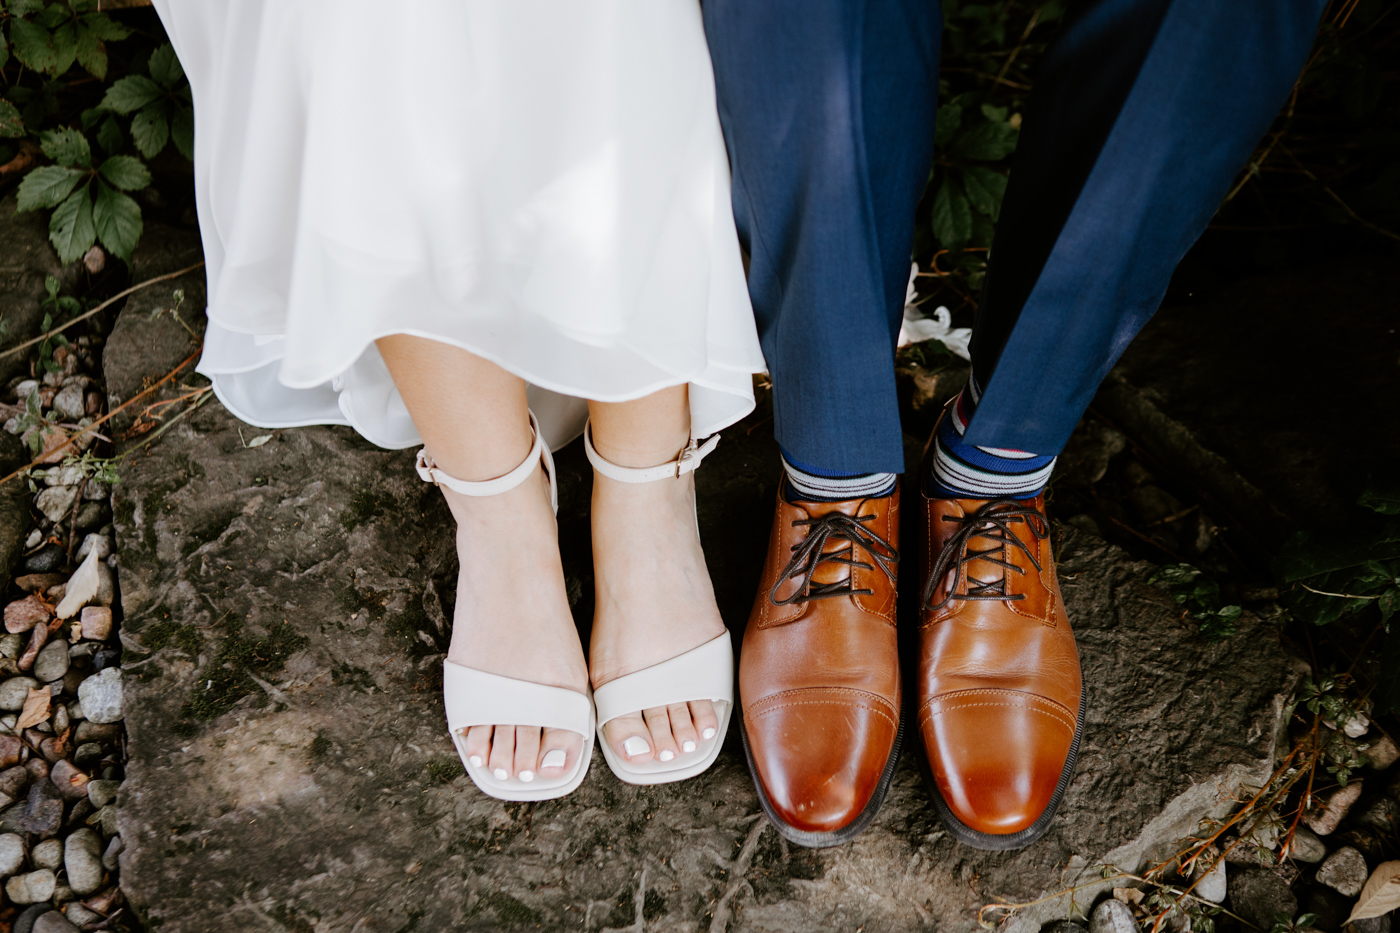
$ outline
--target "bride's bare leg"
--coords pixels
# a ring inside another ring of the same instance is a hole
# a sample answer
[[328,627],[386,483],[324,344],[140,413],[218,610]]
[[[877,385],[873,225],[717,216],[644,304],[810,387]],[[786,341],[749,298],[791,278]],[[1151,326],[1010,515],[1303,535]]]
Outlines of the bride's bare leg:
[[[441,489],[457,522],[456,545],[461,563],[449,659],[468,667],[527,681],[583,691],[588,681],[586,665],[568,604],[557,540],[557,530],[542,469],[532,479],[510,491],[490,497],[469,497]],[[469,482],[490,479],[511,471],[525,459],[532,446],[524,381],[492,363],[445,343],[397,334],[376,342],[433,460],[449,475]],[[479,758],[501,778],[514,775],[522,780],[565,774],[584,751],[581,736],[567,731],[501,724],[471,728],[465,737],[469,755]]]
[[[590,650],[591,676],[595,689],[618,677],[664,661],[711,640],[724,632],[695,524],[694,475],[642,484],[627,484],[594,472],[592,519],[597,601]],[[690,434],[688,387],[679,385],[627,403],[590,403],[593,442],[600,456],[623,467],[647,467],[673,460],[687,444]],[[696,749],[698,737],[712,738],[718,723],[712,703],[705,701],[646,710],[613,720],[603,728],[603,739],[629,761],[669,760]]]

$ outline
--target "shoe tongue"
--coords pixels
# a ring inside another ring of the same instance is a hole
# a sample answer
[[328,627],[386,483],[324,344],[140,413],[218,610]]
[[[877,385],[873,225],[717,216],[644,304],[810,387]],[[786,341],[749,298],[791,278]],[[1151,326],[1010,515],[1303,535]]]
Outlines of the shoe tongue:
[[[862,508],[866,503],[866,499],[850,499],[831,502],[800,500],[791,503],[807,514],[809,519],[819,519],[834,513],[844,514],[854,518],[869,511]],[[812,577],[812,583],[826,585],[843,583],[849,579],[853,568],[848,564],[832,560],[820,560]],[[851,540],[843,536],[834,535],[827,539],[822,550],[823,555],[840,555],[856,561],[864,558],[854,550]],[[810,525],[805,528],[807,535],[813,531]]]

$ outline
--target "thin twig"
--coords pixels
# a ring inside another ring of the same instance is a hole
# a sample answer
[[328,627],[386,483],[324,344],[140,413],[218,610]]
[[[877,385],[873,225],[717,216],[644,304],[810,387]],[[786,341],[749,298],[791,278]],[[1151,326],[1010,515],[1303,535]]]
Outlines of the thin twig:
[[1311,592],[1321,595],[1344,598],[1364,600],[1371,600],[1378,599],[1380,596],[1365,596],[1319,590],[1300,582],[1299,585]]
[[996,83],[1001,83],[1004,77],[1024,46],[1031,32],[1037,23],[1042,9],[1038,7],[1033,13],[1017,44],[1011,52],[995,79]]
[[1400,242],[1400,235],[1366,220],[1359,215],[1334,191],[1312,172],[1306,168],[1286,146],[1281,144],[1280,148],[1305,176],[1320,186],[1322,190],[1356,222],[1378,234]]
[[12,355],[55,336],[68,328],[100,312],[119,300],[151,285],[184,275],[203,266],[205,262],[201,261],[184,269],[143,281],[124,290],[104,301],[95,307],[62,325],[40,336],[11,348],[0,353],[0,359]]

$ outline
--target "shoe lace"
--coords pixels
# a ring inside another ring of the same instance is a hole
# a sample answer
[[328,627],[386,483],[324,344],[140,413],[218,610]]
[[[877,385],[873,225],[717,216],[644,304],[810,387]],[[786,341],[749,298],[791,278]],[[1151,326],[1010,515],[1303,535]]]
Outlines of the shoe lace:
[[[1049,536],[1048,524],[1042,512],[1015,499],[996,499],[985,504],[968,516],[943,516],[943,521],[961,525],[945,544],[929,573],[920,603],[927,610],[939,610],[954,600],[1024,600],[1026,594],[1007,594],[1006,589],[1007,576],[1003,573],[998,579],[984,582],[968,576],[965,567],[974,560],[981,560],[1023,574],[1025,570],[1008,560],[1007,544],[1014,545],[1023,551],[1038,572],[1042,568],[1029,546],[1013,533],[1012,524],[1024,523],[1037,541]],[[931,600],[939,583],[950,571],[953,575],[943,599],[935,603]],[[976,551],[970,546],[973,538],[982,538],[993,542],[993,547]],[[967,594],[958,595],[956,589],[964,578],[968,584]]]
[[[821,517],[793,520],[793,527],[809,526],[810,530],[804,540],[792,547],[792,557],[780,574],[769,594],[770,602],[779,606],[841,596],[872,594],[872,589],[855,589],[853,576],[848,575],[845,580],[829,583],[814,582],[812,578],[822,563],[832,563],[867,569],[878,567],[893,581],[894,577],[892,569],[899,559],[898,553],[890,543],[863,525],[875,519],[875,514],[854,517],[838,512],[831,512]],[[796,592],[784,599],[777,599],[778,591],[786,581],[799,579],[801,583]],[[843,539],[848,543],[846,547],[828,553],[824,550],[829,541]],[[858,545],[873,559],[874,564],[856,559],[855,550]]]

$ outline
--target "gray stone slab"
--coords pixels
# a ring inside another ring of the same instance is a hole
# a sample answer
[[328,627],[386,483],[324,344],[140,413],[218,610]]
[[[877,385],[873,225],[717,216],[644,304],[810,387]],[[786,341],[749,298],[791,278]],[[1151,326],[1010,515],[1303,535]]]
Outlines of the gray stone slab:
[[[1285,700],[1299,672],[1272,629],[1246,614],[1234,639],[1207,645],[1168,594],[1146,582],[1153,568],[1080,531],[1059,529],[1063,588],[1080,641],[1088,689],[1087,728],[1080,765],[1051,833],[1021,853],[983,853],[953,843],[928,802],[914,747],[905,755],[884,808],[870,829],[845,847],[813,852],[788,845],[763,821],[734,730],[717,765],[697,780],[643,789],[618,783],[597,754],[584,786],[562,801],[511,805],[480,795],[463,775],[446,734],[438,691],[456,570],[450,521],[439,495],[411,472],[412,451],[380,451],[343,428],[288,429],[256,449],[243,448],[236,421],[212,401],[127,460],[113,498],[123,613],[125,706],[131,758],[119,798],[122,884],[135,911],[163,933],[201,933],[232,928],[377,931],[559,929],[791,931],[829,929],[973,931],[983,904],[1028,899],[1097,877],[1096,864],[1135,869],[1190,832],[1242,780],[1259,780],[1267,771]],[[778,468],[770,423],[763,410],[731,430],[699,475],[702,531],[726,622],[740,635],[760,568]],[[561,453],[561,546],[580,627],[586,629],[592,595],[588,550],[586,462],[573,447]],[[1005,928],[1025,933],[1089,907],[1103,892],[1092,886],[1017,914]]]

